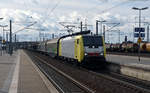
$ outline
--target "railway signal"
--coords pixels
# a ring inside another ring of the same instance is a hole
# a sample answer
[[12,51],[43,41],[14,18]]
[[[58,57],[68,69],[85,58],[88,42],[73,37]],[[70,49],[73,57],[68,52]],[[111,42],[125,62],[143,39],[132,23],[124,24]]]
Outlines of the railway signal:
[[137,42],[139,43],[143,42],[142,41],[141,37],[139,37]]
[[7,42],[4,40],[1,42],[4,44]]
[[134,30],[134,37],[137,38],[141,37],[144,38],[145,36],[145,28],[141,27],[136,27]]

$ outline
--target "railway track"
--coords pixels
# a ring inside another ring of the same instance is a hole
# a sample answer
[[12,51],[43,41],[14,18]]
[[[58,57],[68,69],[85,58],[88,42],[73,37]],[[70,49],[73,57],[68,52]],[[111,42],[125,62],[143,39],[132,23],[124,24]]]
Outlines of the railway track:
[[[56,73],[59,73],[59,75],[56,75],[55,78],[58,78],[60,75],[60,79],[65,80],[67,80],[65,84],[69,86],[66,86],[62,88],[59,87],[63,85],[64,84],[57,84],[60,89],[58,90],[64,91],[61,93],[71,93],[75,92],[80,93],[122,93],[150,93],[149,85],[148,84],[144,84],[144,82],[141,83],[141,81],[135,80],[128,77],[120,76],[122,75],[117,75],[113,73],[109,73],[98,71],[92,71],[82,68],[78,68],[71,66],[69,66],[63,63],[58,62],[58,60],[52,59],[47,56],[44,56],[40,54],[31,52],[27,52],[37,65],[41,67],[38,68],[41,68],[44,73],[45,73],[47,77],[51,76]],[[71,82],[74,86],[71,87],[69,83],[67,84],[67,82]],[[78,89],[77,90],[71,91],[72,90],[68,90],[72,88],[74,89]],[[55,79],[57,83],[58,83],[59,79]]]
[[[145,81],[141,80],[131,77],[127,76],[112,72],[104,71],[105,72],[99,71],[95,71],[97,72],[91,71],[90,72],[100,77],[103,77],[109,80],[118,81],[120,85],[128,88],[132,88],[132,90],[134,90],[138,92],[139,93],[141,93],[141,91],[138,91],[141,90],[143,91],[143,93],[147,92],[150,93],[150,82]],[[138,88],[139,90],[137,90]]]
[[34,55],[33,57],[32,55],[32,59],[34,62],[47,77],[54,85],[58,90],[61,93],[96,93],[85,86],[69,76],[61,71],[50,64],[49,64],[41,58],[38,56]]

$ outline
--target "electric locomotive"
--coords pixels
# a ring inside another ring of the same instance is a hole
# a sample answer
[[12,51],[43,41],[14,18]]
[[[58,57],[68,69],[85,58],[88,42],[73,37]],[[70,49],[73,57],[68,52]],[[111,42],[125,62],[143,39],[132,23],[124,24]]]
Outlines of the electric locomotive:
[[[91,31],[84,31],[86,32],[76,33],[71,35],[67,35],[62,37],[58,39],[54,39],[47,41],[44,45],[43,43],[45,49],[44,49],[45,52],[53,57],[57,57],[57,58],[73,60],[78,63],[84,64],[88,63],[91,64],[97,62],[101,64],[104,62],[105,62],[106,56],[106,52],[105,43],[103,37],[104,36],[93,35],[87,34]],[[39,47],[39,51],[42,50],[43,52],[43,49],[40,49]]]

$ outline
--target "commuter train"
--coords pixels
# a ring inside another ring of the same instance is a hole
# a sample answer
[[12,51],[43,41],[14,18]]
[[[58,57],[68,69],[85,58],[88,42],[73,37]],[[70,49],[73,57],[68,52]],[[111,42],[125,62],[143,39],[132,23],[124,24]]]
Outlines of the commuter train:
[[43,42],[39,43],[37,47],[37,50],[53,57],[54,57],[67,60],[74,61],[80,64],[80,63],[83,64],[100,64],[105,63],[106,57],[106,52],[105,43],[103,37],[103,36],[90,35],[86,33],[89,33],[89,31],[85,31],[81,33],[77,33],[70,35],[63,36],[60,38],[53,39]]

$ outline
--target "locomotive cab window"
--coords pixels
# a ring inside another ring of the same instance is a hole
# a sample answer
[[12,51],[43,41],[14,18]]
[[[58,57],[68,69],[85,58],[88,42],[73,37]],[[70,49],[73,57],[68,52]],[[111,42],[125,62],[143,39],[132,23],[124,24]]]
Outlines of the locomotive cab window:
[[85,46],[90,46],[88,47],[93,46],[95,46],[96,49],[98,46],[103,46],[103,41],[101,36],[83,36],[84,47]]

